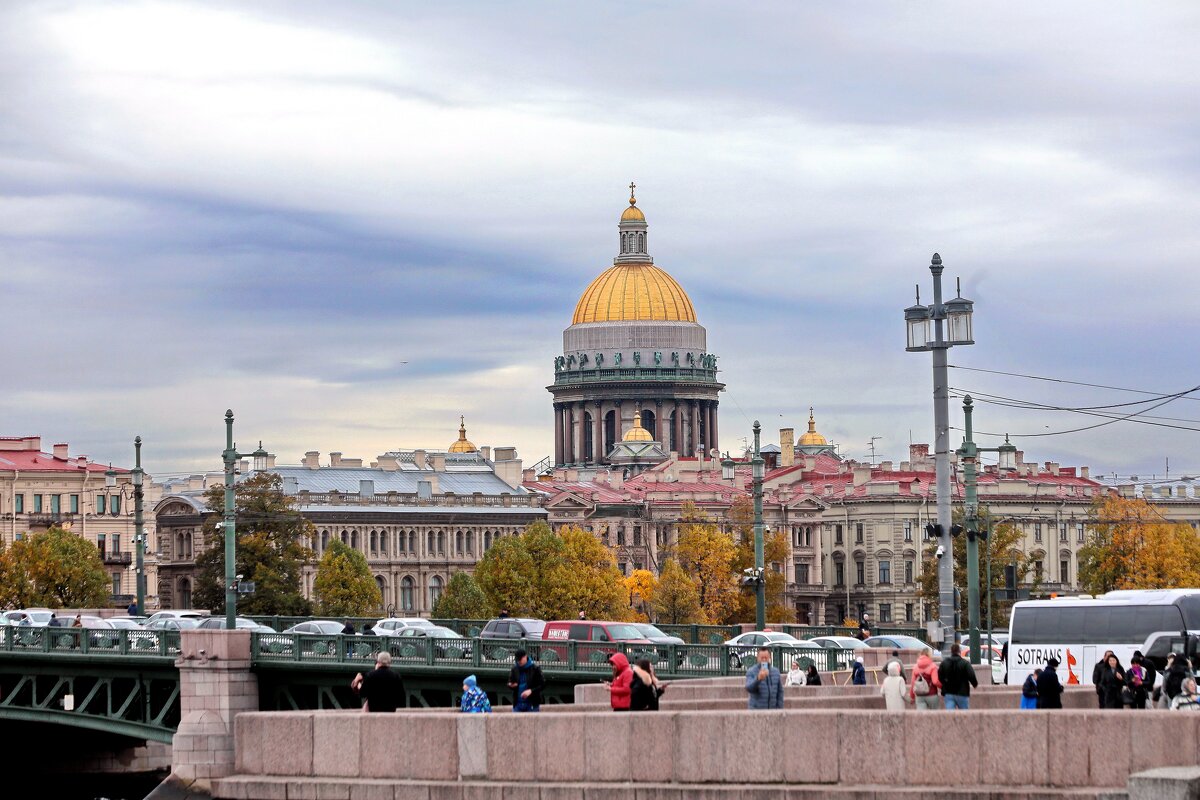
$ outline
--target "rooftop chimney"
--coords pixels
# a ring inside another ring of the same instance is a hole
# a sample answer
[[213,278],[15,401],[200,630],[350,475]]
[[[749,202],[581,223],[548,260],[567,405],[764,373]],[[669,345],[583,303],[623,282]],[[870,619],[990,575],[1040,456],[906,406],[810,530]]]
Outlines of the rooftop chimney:
[[910,461],[917,462],[927,460],[929,455],[929,444],[910,444],[909,449],[910,457]]
[[342,452],[330,452],[330,466],[335,467],[340,466],[342,461]]
[[68,460],[68,443],[58,443],[53,445],[53,454],[55,458],[63,460]]
[[790,467],[794,465],[795,450],[794,439],[794,429],[789,427],[787,428],[781,428],[779,433],[781,453],[780,456],[780,467]]
[[422,470],[427,469],[427,455],[425,450],[421,449],[413,450],[413,462],[418,469]]
[[302,463],[306,468],[315,470],[320,468],[319,459],[319,451],[307,451]]
[[439,452],[430,455],[429,460],[431,469],[436,472],[444,472],[446,468],[446,454]]
[[397,457],[392,455],[379,455],[377,463],[377,467],[385,471],[397,471],[399,466]]

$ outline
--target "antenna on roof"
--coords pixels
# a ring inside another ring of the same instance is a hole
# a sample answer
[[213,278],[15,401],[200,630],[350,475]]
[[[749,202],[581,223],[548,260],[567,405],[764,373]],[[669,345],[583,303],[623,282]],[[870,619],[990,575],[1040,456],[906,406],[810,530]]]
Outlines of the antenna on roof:
[[882,439],[882,436],[872,436],[870,438],[869,445],[871,453],[871,458],[870,463],[874,467],[876,458],[875,442]]

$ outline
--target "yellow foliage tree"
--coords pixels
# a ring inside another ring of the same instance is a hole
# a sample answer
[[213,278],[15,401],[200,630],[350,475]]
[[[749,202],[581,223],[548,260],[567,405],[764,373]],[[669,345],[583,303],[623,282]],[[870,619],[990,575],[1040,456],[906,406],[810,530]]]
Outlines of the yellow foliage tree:
[[640,569],[632,572],[623,582],[630,599],[630,606],[648,618],[653,606],[655,592],[658,583],[658,579],[651,570]]
[[1082,587],[1094,594],[1117,589],[1179,588],[1200,585],[1200,535],[1187,524],[1167,522],[1146,500],[1109,495],[1095,500],[1089,518],[1089,542],[1080,552],[1079,580]]
[[[787,535],[781,531],[767,531],[764,535],[764,563],[766,570],[766,620],[771,623],[781,624],[795,621],[794,610],[787,606],[785,600],[786,576],[784,571],[777,571],[771,566],[778,563],[782,569],[791,555]],[[737,604],[725,622],[732,623],[755,621],[756,613],[756,594],[751,587],[740,592]],[[752,532],[738,543],[732,565],[734,576],[741,575],[743,570],[754,566],[754,545]]]
[[705,624],[707,620],[702,609],[696,582],[689,577],[674,559],[667,559],[658,580],[653,601],[654,621],[666,624]]
[[740,588],[732,566],[736,550],[732,535],[723,531],[714,523],[710,521],[692,504],[685,504],[678,540],[673,556],[685,573],[696,581],[700,604],[707,620],[725,620],[739,603]]

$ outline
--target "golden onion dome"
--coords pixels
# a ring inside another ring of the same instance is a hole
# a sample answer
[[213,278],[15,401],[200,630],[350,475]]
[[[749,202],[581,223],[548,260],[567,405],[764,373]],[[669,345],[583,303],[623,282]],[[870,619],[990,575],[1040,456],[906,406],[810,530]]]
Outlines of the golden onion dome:
[[623,211],[621,218],[622,222],[634,221],[639,222],[645,222],[645,218],[643,213],[634,203],[633,199],[631,197],[631,205]]
[[826,438],[817,432],[815,426],[815,420],[813,414],[813,408],[810,406],[810,417],[808,423],[808,431],[800,437],[798,444],[802,446],[806,445],[813,446],[824,446],[828,445]]
[[696,315],[689,297],[675,280],[662,269],[650,263],[621,263],[613,266],[596,278],[580,297],[571,324],[628,321],[677,321],[696,322]]
[[642,427],[641,418],[641,411],[635,413],[633,425],[622,437],[623,441],[653,441],[653,437],[648,430]]
[[478,451],[477,447],[466,438],[465,417],[460,417],[459,439],[448,447],[448,452],[453,453],[473,453]]

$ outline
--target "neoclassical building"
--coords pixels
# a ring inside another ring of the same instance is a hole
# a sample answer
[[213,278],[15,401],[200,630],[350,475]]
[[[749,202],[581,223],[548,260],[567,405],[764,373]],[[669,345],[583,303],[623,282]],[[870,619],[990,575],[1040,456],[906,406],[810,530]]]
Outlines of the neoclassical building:
[[[466,436],[465,424],[460,426],[458,439],[444,451],[400,450],[382,454],[368,465],[334,451],[323,464],[320,453],[310,450],[299,465],[278,467],[270,457],[265,468],[281,476],[285,493],[294,496],[298,510],[315,525],[316,533],[310,544],[319,559],[331,540],[338,539],[364,554],[380,589],[386,610],[399,614],[428,614],[455,571],[470,571],[498,538],[519,534],[530,522],[547,518],[539,497],[520,487],[522,468],[514,447],[476,447]],[[196,574],[195,557],[204,550],[203,523],[213,513],[205,507],[204,491],[224,480],[219,472],[169,481],[154,511],[159,524],[161,553],[160,594],[164,608],[190,607]],[[304,595],[311,598],[316,565],[303,570]],[[242,465],[242,474],[249,474],[250,464]]]
[[[717,379],[717,357],[708,351],[705,328],[699,324],[690,297],[668,273],[654,264],[647,245],[648,225],[632,191],[628,204],[619,221],[619,249],[612,265],[586,288],[576,306],[572,323],[563,333],[563,353],[554,360],[554,383],[547,388],[553,396],[555,417],[555,466],[600,466],[610,463],[614,449],[635,426],[644,429],[663,451],[692,456],[718,447],[718,394],[724,387]],[[640,411],[640,427],[634,423]]]

